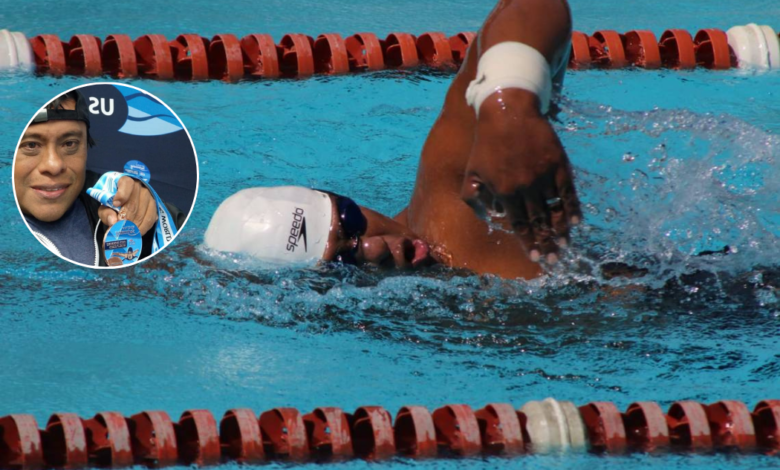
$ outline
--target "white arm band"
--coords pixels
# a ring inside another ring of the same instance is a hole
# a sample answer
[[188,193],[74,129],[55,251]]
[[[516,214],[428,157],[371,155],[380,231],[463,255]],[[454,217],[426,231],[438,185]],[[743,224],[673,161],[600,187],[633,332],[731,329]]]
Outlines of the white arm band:
[[552,91],[552,84],[550,67],[544,56],[535,49],[525,44],[517,42],[503,42],[493,46],[483,53],[479,61],[475,80],[470,83],[466,93],[466,99],[468,104],[474,107],[477,117],[482,103],[492,94],[503,89],[512,88],[520,88],[531,92],[537,95],[541,104],[540,110],[543,115],[547,113]]

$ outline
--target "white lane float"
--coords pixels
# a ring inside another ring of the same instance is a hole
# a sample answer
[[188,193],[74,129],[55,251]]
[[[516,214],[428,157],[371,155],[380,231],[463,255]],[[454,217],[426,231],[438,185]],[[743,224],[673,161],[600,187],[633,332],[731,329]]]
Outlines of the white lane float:
[[21,32],[12,32],[3,28],[0,32],[0,70],[5,70],[17,68],[28,71],[33,71],[35,67],[33,51],[29,41]]
[[737,59],[739,68],[774,69],[780,68],[780,39],[775,31],[770,26],[751,23],[747,25],[731,27],[727,32],[728,43]]

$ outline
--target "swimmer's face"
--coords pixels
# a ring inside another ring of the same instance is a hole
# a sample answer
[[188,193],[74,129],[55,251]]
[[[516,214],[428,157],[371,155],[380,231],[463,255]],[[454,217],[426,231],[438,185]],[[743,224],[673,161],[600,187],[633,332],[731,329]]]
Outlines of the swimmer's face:
[[[328,242],[323,259],[327,261],[338,261],[354,264],[371,264],[384,267],[394,267],[404,269],[415,268],[432,263],[429,246],[406,227],[390,218],[364,207],[359,206],[347,198],[330,194],[333,210],[331,229]],[[355,227],[366,228],[362,233],[355,233]]]
[[[45,222],[58,221],[76,200],[85,182],[87,153],[87,127],[84,122],[72,120],[57,120],[43,123],[33,123],[26,130],[17,149],[13,176],[17,201],[23,213]],[[62,103],[62,109],[75,110],[76,102],[71,100]]]

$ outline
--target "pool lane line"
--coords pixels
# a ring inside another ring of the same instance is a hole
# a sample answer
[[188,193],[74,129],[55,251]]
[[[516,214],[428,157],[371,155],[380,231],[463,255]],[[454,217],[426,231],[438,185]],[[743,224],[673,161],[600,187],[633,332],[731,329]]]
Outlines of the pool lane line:
[[[249,34],[239,40],[234,34],[219,34],[209,39],[196,34],[181,34],[171,41],[161,34],[149,34],[133,39],[123,34],[111,34],[103,40],[89,34],[76,34],[66,43],[55,34],[40,34],[28,40],[22,33],[0,30],[0,70],[21,69],[42,75],[109,76],[116,78],[139,78],[185,81],[221,80],[227,82],[257,79],[305,78],[317,75],[338,75],[383,70],[408,70],[422,67],[451,72],[456,71],[465,58],[467,49],[478,38],[475,32],[461,32],[449,37],[440,32],[427,32],[418,36],[401,32],[392,32],[382,39],[369,32],[356,33],[344,39],[339,33],[325,33],[314,37],[297,33],[284,35],[277,44],[269,34]],[[780,38],[770,26],[751,23],[724,31],[712,28],[701,29],[694,36],[682,29],[667,29],[658,40],[650,30],[633,30],[622,34],[612,30],[599,30],[590,35],[577,31],[572,32],[569,70],[634,68],[687,70],[699,67],[716,70],[725,70],[736,67],[767,69],[780,68]]]
[[363,406],[348,414],[336,407],[320,407],[305,415],[294,408],[275,408],[256,415],[251,409],[229,409],[218,424],[209,410],[186,410],[175,423],[165,411],[143,411],[127,418],[116,412],[101,412],[86,420],[73,413],[54,413],[42,430],[32,415],[12,414],[0,418],[0,469],[28,470],[53,467],[75,469],[90,467],[122,468],[137,465],[164,467],[179,465],[211,466],[229,462],[255,464],[268,461],[323,462],[355,459],[386,460],[397,456],[416,459],[493,456],[515,457],[531,454],[558,453],[590,453],[608,456],[639,452],[657,454],[685,452],[707,454],[722,452],[780,454],[780,400],[761,400],[751,413],[743,402],[725,399],[708,405],[689,400],[675,401],[665,414],[657,403],[650,401],[634,402],[623,413],[611,402],[591,402],[577,408],[572,402],[549,399],[527,402],[519,409],[508,403],[491,403],[476,411],[466,404],[447,404],[431,413],[423,406],[403,406],[394,417],[381,406]]

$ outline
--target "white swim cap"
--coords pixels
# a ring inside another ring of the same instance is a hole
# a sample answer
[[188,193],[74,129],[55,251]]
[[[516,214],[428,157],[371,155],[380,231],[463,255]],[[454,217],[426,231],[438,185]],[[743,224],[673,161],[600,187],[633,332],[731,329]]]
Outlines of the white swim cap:
[[205,233],[205,244],[210,248],[221,251],[245,253],[264,261],[287,264],[312,264],[323,258],[332,222],[332,201],[328,194],[302,187],[284,186],[245,189],[227,198],[216,210]]

